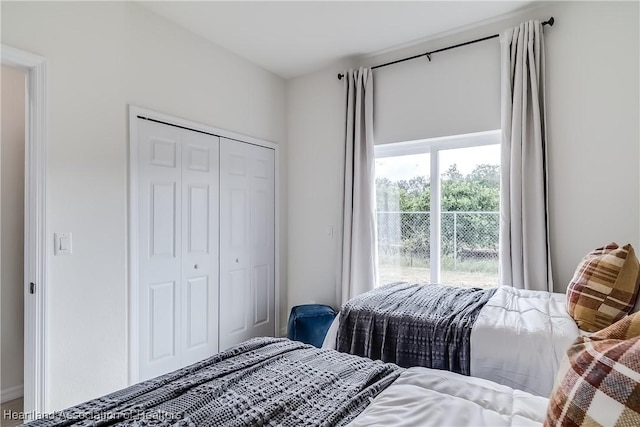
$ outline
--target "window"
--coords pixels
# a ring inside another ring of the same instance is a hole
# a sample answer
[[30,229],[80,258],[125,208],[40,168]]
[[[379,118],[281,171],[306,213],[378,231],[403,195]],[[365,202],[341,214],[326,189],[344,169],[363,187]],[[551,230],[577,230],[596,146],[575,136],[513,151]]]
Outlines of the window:
[[498,274],[500,156],[500,130],[480,133],[376,146],[376,184],[379,264],[380,285],[400,281],[450,284],[452,285],[490,287],[497,285]]

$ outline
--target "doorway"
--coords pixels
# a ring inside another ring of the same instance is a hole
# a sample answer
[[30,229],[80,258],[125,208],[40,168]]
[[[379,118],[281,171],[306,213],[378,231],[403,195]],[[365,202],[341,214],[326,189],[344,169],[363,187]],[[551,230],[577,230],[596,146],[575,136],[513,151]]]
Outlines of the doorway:
[[[24,186],[25,171],[26,75],[24,70],[8,67],[3,65],[0,70],[1,118],[0,159],[0,234],[1,238],[0,255],[0,319],[2,343],[1,350],[0,382],[2,411],[5,415],[5,409],[21,413],[23,409],[24,359],[24,297],[23,293],[24,277]],[[11,425],[10,420],[4,419],[3,425]]]
[[[21,83],[12,83],[19,85],[15,89],[24,95],[23,119],[15,119],[17,128],[22,124],[22,148],[16,150],[22,153],[22,161],[16,160],[16,164],[9,164],[10,169],[22,167],[18,173],[22,173],[22,212],[11,211],[13,216],[21,217],[23,227],[12,230],[10,236],[2,229],[2,246],[0,254],[4,257],[6,250],[12,254],[12,267],[19,269],[15,264],[22,262],[22,275],[15,271],[10,280],[12,293],[10,302],[12,309],[6,314],[14,317],[8,324],[19,324],[17,317],[22,316],[22,356],[22,376],[18,367],[10,378],[6,378],[3,365],[3,401],[15,401],[14,397],[21,393],[23,397],[21,409],[28,414],[44,413],[47,409],[46,388],[46,371],[47,349],[46,324],[47,312],[46,297],[48,281],[47,272],[48,255],[46,185],[46,137],[47,133],[46,94],[46,62],[44,58],[2,44],[0,51],[1,66],[24,76]],[[11,333],[5,334],[3,318],[2,353],[3,359],[6,351],[14,357],[21,351],[13,347],[20,346],[19,338],[11,337]],[[23,251],[16,247],[4,238],[19,239],[22,234]],[[5,190],[5,162],[1,161],[2,191]],[[5,108],[5,85],[2,81],[2,107]],[[22,387],[18,384],[4,384],[5,378],[18,383],[22,378]],[[4,265],[0,265],[0,274],[5,282]],[[5,132],[3,119],[2,141],[4,146]],[[17,306],[22,296],[22,311]],[[5,304],[2,300],[3,317],[5,313]],[[5,213],[5,206],[2,206],[1,218]],[[12,188],[12,194],[21,193]],[[6,296],[3,289],[2,299]]]

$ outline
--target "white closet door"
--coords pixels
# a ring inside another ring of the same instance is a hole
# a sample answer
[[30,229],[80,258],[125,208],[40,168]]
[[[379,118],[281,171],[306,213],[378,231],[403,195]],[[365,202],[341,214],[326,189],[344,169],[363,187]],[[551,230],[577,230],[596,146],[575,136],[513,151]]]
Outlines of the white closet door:
[[218,164],[219,138],[138,118],[139,212],[139,288],[140,380],[151,378],[200,360],[217,352],[218,288]]
[[249,236],[250,212],[250,183],[248,171],[250,166],[248,155],[249,145],[221,138],[220,147],[220,309],[220,351],[252,337],[248,322],[248,313],[251,301]]
[[180,367],[181,323],[181,273],[180,252],[182,244],[181,237],[181,171],[182,157],[180,129],[144,120],[138,119],[139,199],[139,266],[140,372],[140,380],[153,377]]
[[273,150],[222,138],[220,147],[220,351],[254,336],[270,335],[275,334],[274,308],[274,155]]
[[219,138],[205,134],[184,130],[182,144],[182,284],[181,292],[182,310],[182,366],[197,362],[216,353],[218,348],[218,270],[219,256],[218,252],[219,146]]
[[250,235],[252,304],[249,321],[252,329],[252,336],[275,336],[275,311],[274,307],[275,299],[275,193],[275,154],[274,150],[250,144],[249,149],[251,162],[249,171],[250,181]]

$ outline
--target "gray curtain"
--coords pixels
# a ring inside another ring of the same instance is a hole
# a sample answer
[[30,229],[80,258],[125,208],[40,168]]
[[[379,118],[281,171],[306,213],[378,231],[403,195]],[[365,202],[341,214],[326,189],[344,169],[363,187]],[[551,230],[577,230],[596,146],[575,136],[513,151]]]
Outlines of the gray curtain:
[[501,50],[502,97],[501,104],[502,145],[501,152],[500,284],[525,289],[553,291],[550,257],[547,172],[547,145],[545,94],[545,61],[543,27],[539,21],[529,21],[500,34]]
[[377,278],[377,253],[375,191],[375,160],[373,136],[373,78],[371,69],[361,68],[356,71],[350,70],[344,73],[346,106],[345,153],[344,178],[343,231],[342,265],[341,270],[341,302],[344,303],[355,296],[374,288]]

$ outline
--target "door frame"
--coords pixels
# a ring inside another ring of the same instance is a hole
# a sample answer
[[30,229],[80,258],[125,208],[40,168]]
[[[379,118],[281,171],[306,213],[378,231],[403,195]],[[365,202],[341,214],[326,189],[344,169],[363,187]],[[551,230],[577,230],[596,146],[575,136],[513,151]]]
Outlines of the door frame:
[[138,161],[137,118],[144,118],[184,128],[259,146],[273,149],[275,156],[275,181],[274,188],[275,202],[274,215],[275,221],[274,275],[275,287],[274,291],[275,335],[280,334],[280,294],[280,165],[280,148],[278,144],[272,142],[203,124],[129,104],[129,171],[128,182],[129,198],[128,221],[128,277],[129,281],[128,290],[128,347],[129,361],[128,378],[129,384],[137,383],[139,379],[140,348],[139,343],[139,297],[138,243],[137,239],[139,227],[138,220],[138,186],[139,178]]
[[[0,49],[2,65],[24,70],[27,74],[26,97],[25,150],[25,186],[24,283],[24,373],[23,392],[25,413],[44,413],[47,408],[47,383],[48,365],[47,294],[50,283],[48,274],[49,256],[47,242],[48,231],[47,198],[47,122],[48,115],[47,94],[47,64],[45,58],[3,44]],[[30,294],[29,283],[34,283],[35,293]]]

